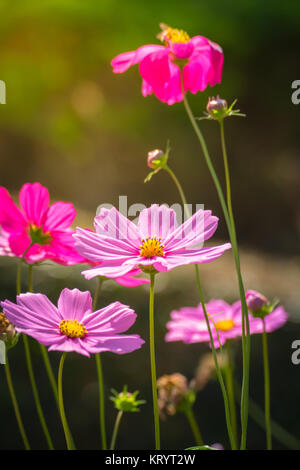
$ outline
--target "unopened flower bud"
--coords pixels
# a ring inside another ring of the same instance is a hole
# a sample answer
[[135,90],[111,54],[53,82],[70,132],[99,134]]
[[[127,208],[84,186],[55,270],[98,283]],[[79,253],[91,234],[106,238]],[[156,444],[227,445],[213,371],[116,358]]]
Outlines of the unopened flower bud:
[[155,149],[155,150],[148,152],[148,156],[147,161],[148,167],[152,169],[155,169],[159,167],[161,162],[164,158],[165,157],[165,153],[161,150],[159,149]]
[[139,408],[140,405],[146,403],[144,400],[137,400],[138,390],[133,393],[128,392],[126,386],[124,386],[123,391],[119,393],[114,390],[112,390],[113,396],[109,398],[114,402],[114,403],[117,410],[125,412],[136,412],[140,411]]
[[248,290],[245,295],[246,299],[247,306],[250,311],[255,314],[261,312],[263,308],[268,306],[269,302],[267,298],[258,292],[254,290]]
[[206,109],[209,114],[213,114],[215,112],[222,112],[227,110],[228,106],[227,102],[225,99],[221,99],[218,95],[216,98],[212,97],[209,98],[208,103]]

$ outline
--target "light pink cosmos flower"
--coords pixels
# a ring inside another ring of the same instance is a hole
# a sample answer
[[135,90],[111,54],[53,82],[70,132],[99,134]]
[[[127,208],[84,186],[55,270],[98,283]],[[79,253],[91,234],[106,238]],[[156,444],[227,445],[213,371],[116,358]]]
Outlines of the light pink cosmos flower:
[[[114,208],[108,210],[103,208],[98,216],[94,218],[95,232],[79,228],[76,229],[75,240],[76,247],[80,254],[96,263],[101,262],[99,266],[83,272],[87,280],[97,276],[119,277],[129,273],[133,269],[141,269],[145,272],[155,271],[164,272],[181,265],[195,263],[206,263],[215,260],[232,246],[228,243],[215,247],[202,247],[203,242],[211,237],[217,228],[218,218],[211,215],[211,211],[201,209],[181,225],[177,225],[175,211],[163,205],[159,206],[155,204],[150,207],[141,211],[137,226]],[[201,248],[192,248],[201,243]]]
[[[166,342],[181,341],[187,344],[205,342],[210,343],[210,338],[203,310],[201,304],[196,307],[184,307],[177,311],[171,311],[171,320],[166,324],[168,331],[165,338]],[[222,346],[227,340],[242,336],[242,317],[241,302],[238,301],[231,305],[222,300],[212,300],[206,304],[206,307],[215,348],[220,348],[218,334]],[[287,320],[287,315],[282,307],[278,307],[271,313],[265,317],[266,331],[269,332],[281,327]],[[263,333],[263,320],[249,313],[250,334]]]
[[122,73],[132,66],[138,64],[140,73],[143,79],[142,86],[142,94],[145,96],[154,93],[157,98],[163,102],[167,102],[170,105],[183,100],[180,72],[182,66],[182,73],[184,92],[190,91],[194,94],[205,89],[208,85],[213,86],[221,82],[223,63],[224,59],[221,47],[215,43],[202,36],[197,36],[190,38],[187,33],[181,30],[175,29],[162,25],[163,30],[159,37],[165,45],[146,45],[139,48],[135,51],[123,53],[114,58],[111,62],[114,73]]
[[37,294],[27,293],[17,296],[17,305],[7,300],[1,303],[5,315],[15,326],[17,331],[31,336],[44,345],[49,347],[49,351],[55,350],[69,352],[75,352],[89,357],[91,353],[110,351],[119,354],[125,354],[140,348],[144,342],[138,335],[120,335],[133,325],[137,316],[134,311],[127,306],[116,301],[104,308],[93,312],[91,295],[88,291],[82,292],[77,289],[70,290],[66,288],[60,294],[57,307],[43,294]]
[[[177,311],[175,310],[170,313],[171,321],[166,324],[168,331],[165,338],[166,342],[181,341],[188,344],[193,343],[205,342],[210,343],[210,338],[203,310],[201,304],[196,307],[184,307]],[[240,308],[240,302],[237,302],[231,306],[222,300],[211,300],[206,305],[207,313],[209,317],[209,321],[215,347],[220,347],[218,335],[222,346],[228,339],[238,337],[242,335],[242,318]],[[252,326],[252,318],[250,314],[250,323]]]
[[[21,189],[19,197],[20,201],[20,208],[15,204],[7,190],[3,187],[0,187],[0,224],[2,235],[1,240],[1,244],[9,242],[6,248],[10,254],[21,258],[26,251],[25,260],[29,263],[39,262],[48,259],[64,265],[69,265],[84,262],[83,258],[78,254],[74,247],[74,241],[72,237],[73,230],[70,227],[76,215],[76,212],[72,204],[59,201],[49,205],[49,191],[39,183],[26,183]],[[28,249],[31,243],[34,244]]]

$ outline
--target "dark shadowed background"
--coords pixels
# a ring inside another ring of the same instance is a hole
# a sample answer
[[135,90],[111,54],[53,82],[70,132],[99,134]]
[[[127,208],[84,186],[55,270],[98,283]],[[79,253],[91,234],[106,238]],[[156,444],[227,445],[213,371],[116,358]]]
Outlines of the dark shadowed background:
[[[271,298],[278,297],[291,315],[291,321],[282,329],[269,336],[272,392],[272,417],[300,439],[299,420],[300,368],[291,363],[291,342],[300,337],[299,289],[300,173],[299,122],[300,107],[291,102],[291,82],[300,78],[299,61],[300,2],[265,1],[189,0],[182,2],[152,0],[148,2],[105,0],[56,0],[8,2],[0,1],[0,79],[5,81],[7,89],[7,104],[0,107],[0,184],[8,188],[17,199],[19,188],[26,182],[38,181],[48,187],[53,200],[72,201],[78,210],[77,225],[91,226],[98,205],[105,202],[118,205],[118,195],[128,195],[128,205],[138,202],[146,204],[180,202],[176,189],[166,174],[160,173],[147,184],[142,183],[147,173],[146,156],[148,151],[158,147],[165,148],[168,138],[172,147],[170,165],[180,178],[190,203],[202,203],[221,218],[215,239],[219,241],[228,239],[216,193],[196,140],[181,103],[169,106],[152,97],[142,98],[141,79],[136,67],[121,75],[112,75],[110,60],[116,55],[148,43],[155,43],[160,21],[185,30],[192,36],[201,34],[220,44],[224,49],[225,60],[222,84],[189,98],[196,116],[202,116],[209,96],[219,94],[230,103],[238,97],[238,106],[248,117],[228,119],[225,123],[232,178],[234,205],[246,288],[259,289]],[[172,309],[199,303],[192,268],[186,267],[158,277],[156,303],[157,351],[158,375],[179,371],[192,380],[200,355],[209,350],[206,345],[165,344],[164,339],[166,322]],[[147,402],[142,413],[125,416],[120,429],[118,447],[122,449],[153,448],[151,394],[148,343],[141,350],[125,356],[102,354],[107,398],[112,387],[120,391],[124,383],[132,391],[139,389]],[[69,354],[65,367],[64,381],[66,410],[78,448],[100,448],[96,372],[94,360]],[[220,442],[228,447],[221,393],[216,383],[212,382],[198,395],[195,411],[206,443]],[[12,373],[32,448],[46,448],[35,409],[24,360],[22,342],[11,353]],[[206,298],[223,298],[230,302],[236,300],[238,292],[231,252],[212,264],[200,267]],[[35,290],[46,293],[55,301],[64,286],[95,290],[95,282],[82,279],[79,267],[71,269],[46,264],[35,268]],[[109,281],[102,292],[101,305],[120,299],[138,312],[138,319],[132,330],[148,340],[147,288],[124,289]],[[32,340],[35,370],[49,427],[57,448],[65,448],[62,430],[37,346]],[[3,373],[0,369],[0,391],[1,449],[22,448]],[[178,415],[162,423],[162,448],[181,449],[193,444],[193,438],[183,416]],[[252,343],[251,396],[263,407],[263,375],[260,336],[255,336]],[[223,181],[218,125],[214,122],[202,121],[201,125],[216,167]],[[16,262],[2,258],[1,267],[0,299],[14,299]],[[249,448],[258,449],[265,447],[264,432],[249,418]],[[110,435],[115,414],[111,403],[107,399],[107,423]],[[241,374],[241,348],[238,340],[235,346],[238,380]],[[60,354],[51,352],[50,356],[56,371]],[[283,445],[274,440],[274,447],[280,449]],[[26,290],[26,269],[22,288]]]

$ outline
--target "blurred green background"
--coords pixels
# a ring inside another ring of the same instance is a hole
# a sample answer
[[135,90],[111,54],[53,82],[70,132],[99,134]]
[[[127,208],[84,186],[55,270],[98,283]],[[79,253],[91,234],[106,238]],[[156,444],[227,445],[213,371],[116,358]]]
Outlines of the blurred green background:
[[[147,173],[146,156],[148,151],[158,147],[165,148],[168,138],[172,147],[170,165],[180,177],[190,203],[203,203],[221,218],[216,238],[223,241],[228,238],[215,190],[181,103],[171,106],[161,103],[153,97],[142,98],[141,79],[136,67],[121,75],[113,75],[109,62],[115,55],[156,41],[160,21],[185,30],[192,36],[201,34],[220,44],[224,49],[225,60],[222,84],[189,98],[195,114],[201,117],[209,96],[219,94],[230,103],[238,97],[238,106],[248,117],[228,119],[225,124],[232,176],[234,205],[246,287],[261,290],[270,297],[279,297],[291,316],[291,321],[281,330],[270,335],[272,394],[272,416],[300,439],[298,398],[300,393],[299,369],[291,363],[291,342],[300,337],[299,316],[299,232],[300,228],[299,191],[300,158],[299,151],[299,107],[291,103],[291,82],[300,78],[299,61],[299,38],[300,4],[296,1],[267,1],[187,0],[183,3],[153,0],[149,2],[102,0],[1,1],[0,6],[0,79],[7,83],[7,105],[0,105],[0,184],[6,187],[16,196],[23,183],[38,181],[48,187],[53,200],[72,201],[78,210],[78,225],[91,226],[96,207],[104,202],[118,205],[118,195],[128,195],[128,203],[179,203],[176,187],[162,171],[147,186],[142,182]],[[166,322],[172,309],[198,303],[192,268],[187,267],[159,277],[159,287],[156,299],[158,375],[180,371],[191,380],[201,354],[209,349],[206,345],[165,344],[163,340]],[[148,343],[140,351],[121,357],[107,353],[103,356],[107,397],[111,386],[120,390],[125,382],[131,390],[139,389],[148,402],[142,413],[126,416],[121,426],[118,445],[122,449],[152,448],[153,441]],[[79,448],[99,448],[98,409],[95,361],[70,355],[65,368],[65,397],[67,413]],[[11,353],[12,372],[32,448],[46,448],[34,407],[21,342]],[[206,443],[220,442],[227,446],[222,398],[217,384],[213,382],[198,396],[195,410]],[[234,301],[238,294],[231,252],[214,263],[200,268],[207,299],[214,297]],[[47,293],[54,301],[64,286],[94,290],[95,283],[83,281],[79,268],[69,269],[46,264],[35,269],[35,290]],[[117,299],[133,307],[138,312],[138,319],[132,331],[147,339],[147,288],[124,289],[109,281],[105,286],[101,300],[102,305]],[[38,350],[34,344],[34,363],[44,409],[57,448],[64,448],[63,435]],[[4,372],[0,371],[1,449],[22,448],[6,386]],[[177,416],[162,423],[162,448],[181,449],[193,444],[193,438],[183,416]],[[263,406],[263,376],[260,337],[253,337],[251,395]],[[202,121],[201,125],[218,172],[223,176],[218,128],[215,122]],[[0,299],[15,297],[15,264],[13,260],[1,259]],[[250,419],[249,426],[249,448],[265,448],[264,432]],[[107,423],[111,433],[115,412],[108,401]],[[237,376],[241,374],[241,350],[236,342]],[[51,353],[53,364],[56,369],[60,354]],[[283,445],[274,440],[275,449]],[[22,285],[26,288],[26,271]]]

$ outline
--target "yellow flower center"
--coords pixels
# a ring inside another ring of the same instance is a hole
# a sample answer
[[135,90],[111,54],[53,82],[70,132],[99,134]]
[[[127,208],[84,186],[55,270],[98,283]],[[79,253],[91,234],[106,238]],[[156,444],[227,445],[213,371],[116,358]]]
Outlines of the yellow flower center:
[[215,326],[217,330],[223,331],[227,331],[231,330],[234,326],[234,324],[233,320],[221,320],[223,321],[216,322]]
[[176,43],[187,43],[190,41],[190,37],[189,36],[185,31],[181,29],[181,30],[175,28],[167,27],[169,28],[164,31],[163,35],[168,38],[171,42]]
[[149,237],[146,239],[141,239],[142,243],[140,246],[140,256],[143,257],[150,258],[158,256],[164,256],[164,250],[163,252],[164,245],[161,244],[161,238],[151,237],[153,238]]
[[73,320],[66,319],[68,320],[62,320],[60,324],[59,325],[60,332],[70,338],[82,338],[86,336],[87,331],[84,325],[76,320],[72,319]]

